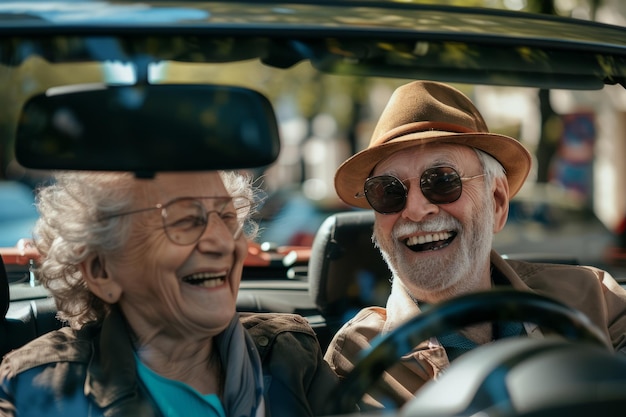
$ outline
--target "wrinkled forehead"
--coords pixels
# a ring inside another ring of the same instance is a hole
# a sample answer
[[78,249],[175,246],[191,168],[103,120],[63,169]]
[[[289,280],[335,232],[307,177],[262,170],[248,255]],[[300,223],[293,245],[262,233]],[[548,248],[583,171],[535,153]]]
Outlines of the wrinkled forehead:
[[469,172],[480,167],[480,162],[474,148],[465,145],[440,143],[441,144],[423,144],[399,150],[383,159],[376,165],[372,171],[371,175],[391,174],[403,176],[406,175],[418,175],[425,170],[434,166],[450,166],[462,172]]
[[158,173],[153,179],[135,179],[135,186],[137,203],[149,204],[164,203],[182,197],[216,197],[229,195],[218,172],[212,171],[205,172]]

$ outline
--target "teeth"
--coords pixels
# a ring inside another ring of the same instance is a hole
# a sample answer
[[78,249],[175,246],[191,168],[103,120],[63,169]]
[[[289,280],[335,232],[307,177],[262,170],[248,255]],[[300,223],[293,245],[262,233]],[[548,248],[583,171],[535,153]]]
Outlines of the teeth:
[[223,277],[224,273],[222,273],[201,272],[203,273],[197,273],[189,276],[185,279],[191,280],[195,280],[210,279]]
[[421,244],[445,240],[451,237],[453,235],[449,232],[441,232],[425,235],[415,236],[408,238],[406,243],[408,246],[412,246],[416,245]]
[[213,279],[211,280],[206,280],[201,282],[200,285],[201,286],[207,288],[212,288],[217,287],[221,285],[225,282],[224,279]]
[[225,280],[223,273],[214,273],[204,272],[202,273],[198,273],[188,276],[183,279],[186,282],[194,285],[201,286],[207,288],[213,288],[224,284]]

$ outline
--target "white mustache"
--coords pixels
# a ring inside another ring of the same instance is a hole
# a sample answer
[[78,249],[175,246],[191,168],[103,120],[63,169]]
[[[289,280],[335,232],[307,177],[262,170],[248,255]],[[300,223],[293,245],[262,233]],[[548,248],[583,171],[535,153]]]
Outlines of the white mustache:
[[443,216],[420,223],[410,222],[404,222],[396,224],[392,232],[393,239],[417,233],[424,233],[437,232],[451,230],[460,230],[461,226],[460,222],[451,216]]

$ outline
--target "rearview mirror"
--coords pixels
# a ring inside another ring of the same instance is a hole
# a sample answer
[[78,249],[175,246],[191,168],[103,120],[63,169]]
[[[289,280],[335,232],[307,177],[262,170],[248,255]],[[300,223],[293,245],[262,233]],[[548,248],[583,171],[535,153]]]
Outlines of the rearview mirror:
[[128,86],[83,85],[52,89],[31,99],[24,105],[18,122],[15,148],[17,161],[26,168],[41,169],[131,171],[140,176],[151,176],[158,171],[186,171],[253,168],[265,166],[274,162],[278,155],[280,144],[276,119],[270,102],[260,93],[240,87],[211,85],[170,85]]

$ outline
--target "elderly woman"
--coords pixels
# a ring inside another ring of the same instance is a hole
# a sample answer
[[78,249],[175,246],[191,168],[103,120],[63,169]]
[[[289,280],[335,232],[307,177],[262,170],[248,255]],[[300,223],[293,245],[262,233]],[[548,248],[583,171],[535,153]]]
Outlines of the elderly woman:
[[237,315],[236,300],[247,250],[247,238],[256,231],[247,226],[254,196],[249,178],[235,173],[160,173],[153,179],[138,179],[127,173],[77,173],[59,173],[54,184],[40,190],[37,203],[41,216],[35,230],[36,245],[42,256],[38,277],[56,299],[60,317],[70,325],[43,336],[4,357],[0,370],[0,414],[27,416],[194,416],[309,416],[319,413],[337,378],[323,360],[315,335],[304,319],[295,315],[275,314]]

